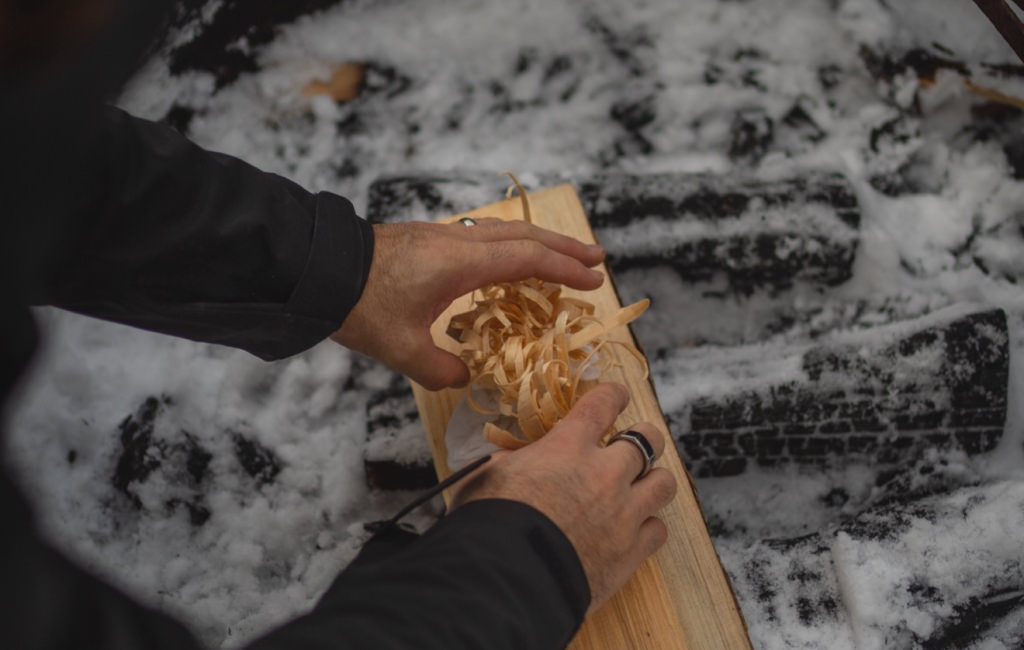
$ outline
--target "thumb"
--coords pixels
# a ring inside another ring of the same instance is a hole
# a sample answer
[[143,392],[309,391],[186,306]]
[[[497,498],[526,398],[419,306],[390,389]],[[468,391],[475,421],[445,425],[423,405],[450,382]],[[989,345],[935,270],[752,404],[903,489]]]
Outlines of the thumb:
[[410,370],[415,369],[409,373],[410,378],[429,390],[439,390],[449,387],[460,387],[466,385],[469,380],[469,372],[467,367],[457,356],[437,347],[429,336],[416,344],[417,353],[409,365]]

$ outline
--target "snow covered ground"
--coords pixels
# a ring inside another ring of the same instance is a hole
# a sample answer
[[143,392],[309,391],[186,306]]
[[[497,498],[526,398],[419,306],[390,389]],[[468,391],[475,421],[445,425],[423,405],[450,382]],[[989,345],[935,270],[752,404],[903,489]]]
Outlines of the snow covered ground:
[[[1024,364],[1024,166],[1024,121],[1017,110],[985,102],[965,87],[956,66],[929,70],[936,57],[965,63],[979,84],[1012,92],[1024,78],[1006,46],[970,2],[854,0],[505,0],[350,0],[281,27],[267,44],[238,39],[225,51],[256,60],[258,70],[172,70],[176,50],[234,4],[213,0],[142,71],[120,101],[137,115],[174,122],[203,146],[233,154],[313,189],[340,192],[366,212],[372,181],[393,174],[522,171],[526,177],[699,172],[767,180],[831,170],[847,178],[860,205],[859,242],[849,278],[833,287],[818,284],[723,295],[697,291],[658,269],[631,270],[617,277],[624,298],[654,294],[654,306],[635,331],[655,360],[657,388],[667,410],[728,392],[735,377],[709,371],[739,357],[783,359],[775,369],[786,376],[789,351],[879,323],[903,321],[940,310],[1001,307],[1007,315],[1010,353],[1005,429],[995,451],[972,456],[959,449],[927,449],[893,469],[867,460],[748,468],[742,474],[697,479],[709,523],[758,648],[970,648],[992,650],[1024,647]],[[307,608],[366,538],[363,523],[386,518],[413,495],[367,488],[362,459],[381,444],[367,442],[368,399],[394,386],[394,375],[328,343],[273,365],[237,351],[187,342],[46,309],[38,311],[48,340],[9,426],[10,452],[49,534],[62,548],[147,601],[179,614],[212,646],[234,646]],[[302,86],[344,61],[369,62],[365,92],[348,104],[302,97]],[[643,233],[633,232],[617,245],[644,248]],[[436,505],[417,520],[425,527],[439,511]]]

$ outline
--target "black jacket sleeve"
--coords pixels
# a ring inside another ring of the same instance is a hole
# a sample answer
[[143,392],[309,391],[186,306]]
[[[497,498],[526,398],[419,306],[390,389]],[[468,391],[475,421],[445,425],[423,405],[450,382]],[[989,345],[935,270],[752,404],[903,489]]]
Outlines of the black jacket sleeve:
[[[95,162],[78,207],[69,214],[47,213],[43,218],[71,229],[70,243],[43,272],[45,281],[32,284],[31,298],[137,326],[242,347],[270,359],[304,349],[336,328],[359,296],[371,258],[372,233],[346,200],[330,194],[311,195],[286,179],[259,171],[231,157],[206,152],[167,129],[111,109],[103,112],[98,144],[75,154]],[[565,647],[580,623],[590,598],[586,580],[572,546],[552,522],[535,509],[509,500],[467,504],[420,538],[396,545],[376,538],[338,578],[314,610],[254,644],[257,650],[525,648],[541,650]],[[0,648],[155,650],[196,648],[198,643],[175,621],[146,608],[68,562],[39,539],[17,491],[0,476],[0,517],[11,526],[0,544],[0,612],[11,618],[0,627]]]
[[0,513],[3,517],[4,531],[0,538],[0,648],[24,650],[76,650],[80,649],[125,650],[195,650],[200,645],[181,624],[166,616],[143,606],[74,565],[39,539],[32,529],[31,517],[26,504],[6,476],[0,474]]
[[[312,194],[281,177],[261,172],[237,159],[204,151],[166,127],[96,106],[100,78],[112,77],[132,48],[113,47],[121,41],[146,41],[148,28],[131,13],[149,12],[152,2],[125,3],[118,38],[83,59],[59,89],[21,85],[0,71],[0,123],[6,168],[0,176],[0,322],[7,326],[0,340],[0,392],[5,407],[36,339],[27,304],[50,304],[153,330],[244,348],[264,358],[279,358],[306,349],[338,327],[361,293],[372,257],[372,231],[343,198],[328,193]],[[579,624],[590,598],[578,558],[564,535],[540,512],[515,502],[489,501],[465,505],[418,540],[374,540],[339,577],[313,611],[254,644],[260,650],[523,648],[541,650],[564,647]],[[188,650],[199,645],[175,620],[144,607],[69,562],[40,539],[24,501],[0,464],[0,647],[25,649]]]
[[285,178],[259,170],[231,156],[204,151],[168,127],[132,117],[115,108],[100,110],[92,133],[78,153],[76,168],[93,180],[74,204],[72,226],[75,234],[32,301],[169,334],[242,348],[270,360],[305,350],[337,329],[360,295],[372,260],[373,236],[371,225],[357,217],[349,201],[331,193],[312,194]]
[[[579,627],[591,599],[586,579],[572,545],[552,522],[535,509],[515,501],[491,500],[468,503],[419,538],[396,530],[371,541],[333,583],[313,611],[281,627],[247,647],[251,650],[557,650],[567,645]],[[0,543],[0,647],[27,650],[67,650],[87,648],[110,650],[197,650],[200,645],[178,622],[140,605],[67,561],[32,534],[28,511],[12,486],[0,475],[0,509],[10,527]]]
[[515,501],[486,500],[468,503],[437,524],[421,538],[403,544],[385,539],[372,541],[346,570],[341,573],[311,613],[281,628],[251,646],[251,650],[315,650],[334,648],[422,649],[553,650],[564,648],[574,636],[590,603],[589,588],[578,557],[564,534],[543,513]]

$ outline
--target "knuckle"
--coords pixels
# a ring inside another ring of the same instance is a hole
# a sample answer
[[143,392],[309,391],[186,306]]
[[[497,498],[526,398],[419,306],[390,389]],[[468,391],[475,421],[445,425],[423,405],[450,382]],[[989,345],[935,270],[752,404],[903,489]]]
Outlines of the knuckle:
[[496,242],[488,242],[482,245],[491,263],[498,263],[515,256],[512,244],[505,241],[500,241]]
[[613,407],[605,392],[595,389],[584,395],[576,404],[572,409],[573,414],[579,419],[588,423],[598,424],[603,427],[610,423],[609,418],[615,418],[611,415]]
[[651,522],[650,527],[651,532],[649,542],[649,553],[653,553],[667,542],[668,536],[668,531],[667,527],[661,519],[654,517]]
[[532,233],[532,226],[524,221],[516,220],[502,222],[504,227],[510,236],[514,236],[520,238],[528,238]]
[[544,258],[548,250],[545,246],[536,240],[529,239],[519,240],[518,245],[522,248],[524,258],[533,262],[539,262]]
[[590,423],[600,422],[604,420],[604,414],[606,410],[602,404],[598,400],[579,401],[576,408],[576,414],[579,419],[585,422]]
[[678,489],[678,485],[673,475],[668,471],[662,468],[656,468],[647,476],[651,483],[652,496],[658,510],[672,501],[676,496]]
[[543,260],[544,247],[537,242],[528,240],[502,240],[483,243],[486,257],[491,264],[504,266],[515,275],[525,277],[532,275]]
[[586,393],[576,404],[586,404],[588,408],[592,406],[604,413],[610,413],[613,418],[626,407],[629,401],[629,394],[625,387],[617,383],[607,382],[598,385]]
[[613,424],[617,415],[625,408],[629,400],[628,394],[622,386],[615,384],[602,384],[588,391],[572,408],[566,419],[586,428],[589,432],[604,434]]

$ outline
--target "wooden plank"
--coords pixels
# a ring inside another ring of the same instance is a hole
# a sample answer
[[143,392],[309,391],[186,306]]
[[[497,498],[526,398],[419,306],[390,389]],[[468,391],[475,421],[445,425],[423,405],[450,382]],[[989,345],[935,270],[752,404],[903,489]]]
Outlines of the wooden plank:
[[[625,348],[608,346],[622,364],[610,366],[601,379],[626,384],[632,395],[632,402],[616,422],[616,429],[623,429],[638,421],[650,421],[664,433],[669,443],[658,464],[672,472],[681,487],[676,499],[660,513],[669,530],[669,542],[645,563],[618,594],[586,621],[570,647],[576,650],[740,650],[751,647],[744,622],[728,580],[711,541],[692,481],[675,449],[651,383],[642,379],[638,365]],[[575,190],[569,184],[530,194],[534,223],[592,244],[595,240]],[[428,391],[416,385],[412,386],[441,479],[450,474],[443,433],[463,390]],[[455,352],[458,345],[444,334],[451,316],[471,308],[469,295],[454,302],[434,324],[431,332],[439,346]],[[522,218],[519,199],[511,199],[452,217],[449,221],[464,217],[495,217],[509,220]],[[611,313],[621,305],[610,280],[596,291],[582,293],[566,289],[566,295],[578,295],[595,304],[598,314]],[[608,337],[636,350],[636,343],[626,326],[611,331]],[[604,265],[597,268],[608,275]]]

